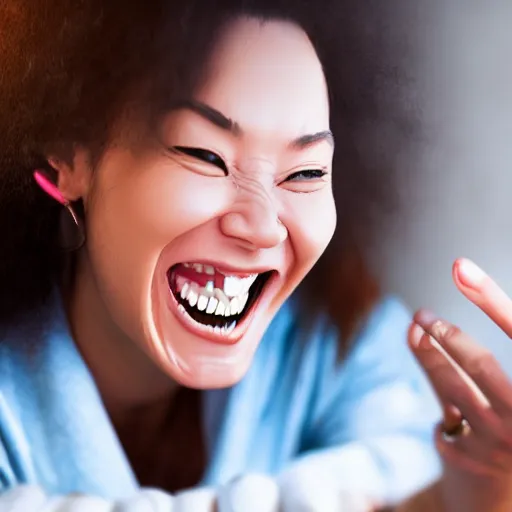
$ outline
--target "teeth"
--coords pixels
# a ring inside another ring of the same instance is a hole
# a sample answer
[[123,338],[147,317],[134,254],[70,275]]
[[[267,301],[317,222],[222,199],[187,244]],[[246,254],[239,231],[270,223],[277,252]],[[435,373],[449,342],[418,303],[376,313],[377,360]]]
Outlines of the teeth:
[[206,309],[206,313],[211,314],[215,312],[218,304],[220,302],[215,297],[211,297],[208,302],[208,305]]
[[194,290],[190,290],[187,299],[190,305],[190,306],[194,307],[197,303],[198,299],[198,295]]
[[224,281],[223,289],[225,294],[232,297],[237,295],[241,292],[242,283],[240,279],[234,276],[225,276]]
[[224,302],[220,301],[219,302],[216,308],[215,313],[217,315],[224,315],[225,307],[225,306]]
[[247,293],[251,285],[254,283],[258,276],[258,273],[251,276],[244,278],[240,278],[236,276],[225,276],[223,288],[224,292],[227,296],[233,297],[241,295]]
[[241,299],[240,307],[239,309],[239,313],[241,313],[245,307],[247,303],[249,296],[247,292]]
[[201,311],[204,311],[206,308],[208,304],[208,297],[205,296],[201,294],[199,297],[197,304],[197,308]]
[[[204,311],[209,314],[214,314],[220,316],[228,317],[232,315],[240,314],[246,306],[249,297],[248,293],[228,299],[222,290],[217,289],[213,287],[213,282],[209,281],[204,288],[197,288],[197,285],[186,282],[182,286],[180,294],[181,298],[188,301],[191,307],[196,307],[200,311]],[[211,296],[214,292],[217,296]]]
[[190,287],[189,283],[185,283],[180,293],[182,299],[186,299],[188,291],[189,291]]
[[[197,310],[211,315],[215,315],[225,318],[232,316],[241,314],[247,304],[249,296],[249,290],[258,277],[258,273],[243,278],[236,276],[223,274],[223,288],[216,288],[214,278],[210,277],[203,287],[181,275],[178,274],[175,281],[176,291],[182,299],[187,301],[191,307],[197,307]],[[199,263],[183,263],[183,267],[193,268],[195,272],[203,273],[209,276],[214,276],[218,273],[223,273],[212,266]],[[229,331],[222,327],[222,332],[231,332],[235,326],[230,326]]]
[[237,314],[239,311],[239,301],[237,297],[235,297],[231,300],[230,305],[230,310],[232,313],[233,314]]

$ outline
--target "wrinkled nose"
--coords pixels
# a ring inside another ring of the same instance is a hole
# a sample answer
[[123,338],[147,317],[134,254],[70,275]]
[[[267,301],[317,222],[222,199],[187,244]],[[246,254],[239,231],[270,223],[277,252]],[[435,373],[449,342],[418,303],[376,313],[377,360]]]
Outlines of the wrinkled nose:
[[279,218],[277,209],[268,193],[261,191],[257,193],[247,193],[242,195],[230,211],[222,217],[220,223],[223,234],[238,241],[240,245],[251,250],[268,249],[276,246],[285,241],[288,235],[288,231]]

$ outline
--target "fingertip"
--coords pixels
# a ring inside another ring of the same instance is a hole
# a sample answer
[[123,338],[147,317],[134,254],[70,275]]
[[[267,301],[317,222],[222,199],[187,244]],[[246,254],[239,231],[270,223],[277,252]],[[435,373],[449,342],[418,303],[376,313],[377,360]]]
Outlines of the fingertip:
[[413,319],[418,324],[423,328],[429,326],[437,320],[438,316],[430,310],[425,308],[422,308],[415,313]]
[[460,257],[454,260],[452,267],[452,276],[456,282],[458,279],[458,277],[459,267],[462,261],[464,261],[465,258],[464,257]]
[[409,326],[408,337],[408,342],[410,347],[414,350],[418,348],[420,344],[422,338],[425,333],[424,329],[419,325],[414,322]]
[[488,275],[483,270],[469,259],[465,258],[459,258],[454,262],[453,269],[453,277],[456,285],[475,290],[479,290]]

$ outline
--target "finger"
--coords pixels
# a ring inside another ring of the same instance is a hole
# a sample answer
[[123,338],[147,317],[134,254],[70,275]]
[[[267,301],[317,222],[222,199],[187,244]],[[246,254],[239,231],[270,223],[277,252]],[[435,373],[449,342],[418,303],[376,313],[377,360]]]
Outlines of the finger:
[[414,323],[409,332],[409,343],[415,356],[425,371],[443,407],[456,407],[464,417],[468,420],[475,431],[484,432],[488,431],[490,427],[495,425],[495,421],[492,421],[493,411],[489,408],[489,403],[483,395],[454,362],[450,361],[446,355],[433,341],[430,335],[418,325]]
[[482,393],[500,417],[512,417],[512,384],[491,352],[478,344],[468,335],[452,324],[438,318],[430,312],[423,310],[414,315],[415,321],[433,337],[453,360],[472,380],[467,383],[474,388],[475,393]]
[[453,278],[460,291],[471,301],[486,313],[508,336],[512,338],[512,299],[500,288],[496,282],[475,264],[471,261],[466,259],[457,259],[453,266]]
[[443,404],[443,423],[445,430],[449,431],[455,429],[462,422],[464,418],[462,414],[458,408],[451,404]]
[[469,427],[459,436],[454,438],[451,442],[446,440],[443,434],[444,427],[441,423],[436,430],[436,434],[435,438],[437,449],[446,461],[449,459],[453,463],[458,462],[452,457],[457,457],[459,463],[465,461],[465,469],[472,467],[474,471],[490,474],[510,474],[512,467],[512,453],[509,433],[495,435],[492,439],[483,439],[479,436]]
[[442,425],[436,429],[435,438],[436,447],[444,462],[452,467],[468,471],[476,475],[489,476],[495,476],[502,475],[502,471],[487,463],[481,453],[477,453],[474,447],[470,446],[469,438],[465,439],[461,438],[456,440],[452,443],[446,442],[443,436]]

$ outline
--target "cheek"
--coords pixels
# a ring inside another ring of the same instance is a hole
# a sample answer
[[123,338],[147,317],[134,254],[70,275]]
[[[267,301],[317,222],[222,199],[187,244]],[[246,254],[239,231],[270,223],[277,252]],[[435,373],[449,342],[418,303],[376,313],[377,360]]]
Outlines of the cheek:
[[320,258],[333,236],[336,224],[336,211],[333,196],[331,190],[327,189],[309,194],[291,196],[286,203],[286,224],[289,230],[289,236],[299,263],[310,268]]
[[137,241],[156,246],[169,243],[174,238],[208,220],[218,212],[224,204],[222,187],[216,186],[215,179],[198,175],[178,167],[165,166],[159,168],[143,170],[121,181],[111,184],[107,182],[101,184],[103,192],[97,195],[102,199],[94,206],[101,208],[101,215],[111,228],[122,233],[128,234]]
[[[174,165],[148,162],[139,163],[127,161],[117,161],[115,166],[103,166],[97,172],[93,195],[87,203],[88,249],[98,283],[106,299],[111,299],[113,309],[122,306],[120,301],[131,300],[130,309],[140,308],[149,297],[151,284],[158,259],[163,249],[181,236],[213,218],[229,199],[229,190],[214,179],[198,175]],[[121,289],[123,297],[118,294]]]

